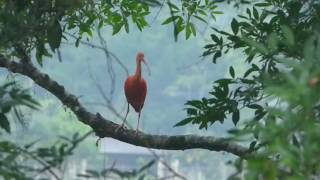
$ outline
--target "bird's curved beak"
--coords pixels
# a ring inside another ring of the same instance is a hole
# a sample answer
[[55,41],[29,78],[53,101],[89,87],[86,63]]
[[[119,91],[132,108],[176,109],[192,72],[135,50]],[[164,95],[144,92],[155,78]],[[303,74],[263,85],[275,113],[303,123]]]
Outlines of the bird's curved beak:
[[149,66],[145,60],[143,58],[142,62],[146,65],[149,77],[151,75],[151,71],[149,67]]

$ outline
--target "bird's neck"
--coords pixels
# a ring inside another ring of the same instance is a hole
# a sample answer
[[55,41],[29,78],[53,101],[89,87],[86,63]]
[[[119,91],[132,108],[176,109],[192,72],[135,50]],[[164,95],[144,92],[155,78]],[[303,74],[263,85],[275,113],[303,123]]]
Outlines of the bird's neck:
[[141,70],[142,72],[141,67],[141,61],[137,61],[137,65],[136,69],[135,76],[137,79],[141,79],[141,72],[142,74]]

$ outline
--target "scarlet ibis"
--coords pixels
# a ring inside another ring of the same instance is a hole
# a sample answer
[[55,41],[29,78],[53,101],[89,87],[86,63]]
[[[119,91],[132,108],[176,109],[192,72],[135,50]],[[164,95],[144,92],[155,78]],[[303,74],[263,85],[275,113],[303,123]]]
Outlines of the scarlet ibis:
[[129,104],[131,105],[138,114],[138,121],[136,129],[136,132],[138,132],[139,126],[140,117],[142,108],[143,108],[147,92],[147,84],[145,80],[142,76],[142,72],[141,63],[142,62],[145,64],[150,76],[150,71],[149,67],[144,58],[144,54],[142,52],[138,52],[136,56],[136,69],[135,74],[128,77],[125,82],[124,87],[125,94],[127,101],[128,105],[127,106],[127,111],[123,122],[121,126],[119,127],[121,128],[123,127],[129,112]]

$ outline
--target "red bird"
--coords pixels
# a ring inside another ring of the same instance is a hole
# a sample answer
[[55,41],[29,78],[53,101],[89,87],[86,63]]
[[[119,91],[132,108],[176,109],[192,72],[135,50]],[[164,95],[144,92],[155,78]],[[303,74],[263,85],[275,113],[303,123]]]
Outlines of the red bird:
[[142,76],[141,62],[143,62],[146,66],[150,75],[150,70],[144,58],[144,54],[142,52],[138,52],[136,58],[136,63],[137,65],[135,74],[128,77],[125,82],[124,87],[125,95],[128,103],[127,110],[124,120],[121,126],[120,125],[121,129],[123,127],[129,112],[129,104],[133,107],[138,114],[138,123],[136,128],[136,132],[138,132],[139,126],[140,116],[145,100],[147,92],[147,84],[143,77]]

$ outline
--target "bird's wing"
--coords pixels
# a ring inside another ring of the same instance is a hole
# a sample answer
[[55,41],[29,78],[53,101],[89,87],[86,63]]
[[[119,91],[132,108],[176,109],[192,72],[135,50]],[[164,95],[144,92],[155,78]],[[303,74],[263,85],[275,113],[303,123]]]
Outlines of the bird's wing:
[[130,77],[126,80],[124,88],[126,97],[129,104],[138,112],[140,112],[143,107],[147,92],[147,84],[145,80],[143,79],[137,80],[131,77]]
[[143,102],[144,103],[146,97],[147,91],[147,85],[146,81],[142,78],[140,82],[140,86],[141,98],[143,99],[141,99]]

